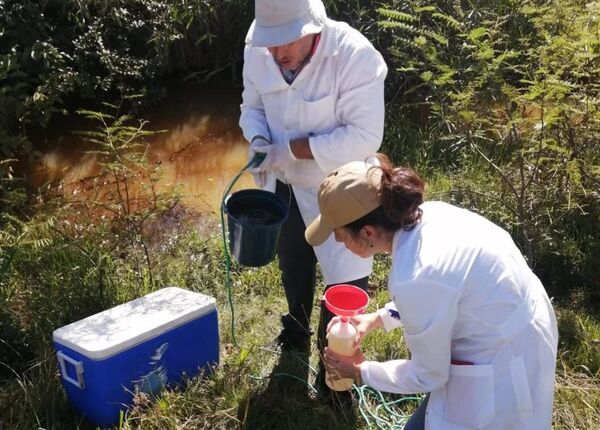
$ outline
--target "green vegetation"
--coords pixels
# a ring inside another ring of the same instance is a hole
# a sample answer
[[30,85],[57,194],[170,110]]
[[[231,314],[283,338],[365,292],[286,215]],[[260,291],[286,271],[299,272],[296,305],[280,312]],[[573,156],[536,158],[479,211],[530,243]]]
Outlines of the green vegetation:
[[[309,387],[290,376],[309,375],[309,384],[314,382],[314,373],[303,364],[307,358],[290,354],[282,356],[269,344],[279,331],[279,315],[285,310],[285,299],[279,286],[279,276],[274,264],[260,269],[236,269],[233,274],[234,286],[233,300],[236,312],[236,336],[242,349],[233,348],[230,327],[230,315],[224,283],[223,253],[219,242],[192,229],[162,241],[161,258],[153,265],[156,282],[162,285],[170,284],[212,295],[217,299],[221,334],[221,365],[209,380],[191,379],[186,388],[165,392],[154,404],[141,399],[121,427],[127,429],[160,429],[303,428],[307,429],[344,428],[355,424],[358,429],[367,429],[358,409],[346,415],[318,398]],[[11,342],[22,352],[25,348],[15,343],[15,338],[25,343],[30,339],[39,339],[39,345],[30,344],[36,353],[11,362],[26,364],[9,374],[0,389],[0,399],[4,406],[0,419],[7,428],[23,429],[42,428],[55,429],[92,428],[71,411],[56,376],[55,360],[48,343],[52,328],[148,292],[148,278],[139,283],[135,265],[127,260],[109,257],[105,252],[102,275],[85,254],[96,246],[85,247],[85,242],[51,233],[52,242],[17,256],[11,278],[16,285],[31,269],[23,265],[42,260],[46,269],[40,276],[29,277],[30,283],[13,291],[9,301],[15,336]],[[600,320],[559,308],[560,329],[562,334],[555,408],[555,429],[595,428],[600,422],[600,385],[595,377],[600,366]],[[378,332],[365,341],[366,354],[375,359],[406,356],[407,351],[399,347],[403,332],[397,331],[390,335]],[[384,282],[388,261],[381,259],[377,262],[372,294],[374,308],[388,300]],[[407,402],[398,413],[410,413],[416,402]],[[309,363],[315,368],[318,355],[313,348]],[[26,299],[29,309],[19,309],[15,307]],[[105,300],[99,294],[99,282],[104,286]],[[17,331],[29,334],[28,338],[17,337]],[[375,409],[377,402],[372,398],[371,408]]]
[[[321,401],[308,386],[293,377],[306,375],[312,384],[316,350],[308,357],[282,354],[268,345],[277,333],[285,303],[275,263],[260,269],[233,268],[233,299],[239,349],[233,345],[226,294],[223,251],[214,221],[200,216],[185,224],[191,216],[178,202],[177,195],[160,195],[155,186],[161,171],[146,160],[147,123],[135,119],[136,112],[160,99],[169,80],[191,79],[200,82],[218,79],[238,87],[243,38],[251,17],[249,1],[78,0],[0,1],[0,354],[0,429],[93,429],[72,411],[61,388],[50,337],[53,329],[170,284],[215,296],[219,307],[221,338],[221,364],[210,378],[192,378],[184,388],[168,391],[153,403],[141,397],[120,427],[147,429],[369,428],[356,403],[352,414]],[[480,212],[510,231],[555,301],[560,333],[554,429],[600,428],[600,285],[596,276],[600,250],[600,2],[571,1],[476,1],[326,1],[329,12],[362,30],[384,54],[388,65],[386,135],[383,150],[397,162],[414,166],[427,179],[429,199],[442,199]],[[68,203],[49,192],[29,189],[15,166],[35,156],[29,137],[59,115],[79,111],[90,120],[91,130],[83,133],[106,172],[90,185],[94,197],[78,203]],[[376,359],[407,356],[400,330],[391,335],[377,334],[366,340],[366,354]],[[372,279],[372,307],[384,304],[388,260],[378,259]],[[409,414],[417,403],[411,400],[399,405],[397,414]],[[189,227],[166,228],[174,218]],[[380,400],[370,395],[367,401],[373,411]]]
[[524,253],[554,294],[567,292],[562,274],[569,273],[570,282],[592,294],[599,292],[591,270],[600,257],[597,246],[589,247],[600,238],[597,224],[600,215],[598,203],[600,153],[597,148],[600,130],[600,79],[599,72],[600,27],[597,21],[598,4],[580,4],[576,2],[559,2],[536,8],[534,1],[521,4],[505,2],[487,4],[483,1],[477,9],[466,10],[455,3],[451,8],[403,6],[403,12],[380,10],[387,20],[382,23],[402,40],[402,49],[389,51],[404,79],[399,93],[401,109],[413,103],[429,112],[426,125],[417,131],[397,120],[398,134],[411,136],[399,146],[393,133],[387,133],[389,150],[401,160],[444,176],[448,182],[446,195],[458,204],[476,209],[510,230]]
[[[166,78],[171,76],[204,82],[222,71],[235,77],[243,51],[243,41],[250,14],[248,1],[184,0],[167,2],[155,0],[26,0],[22,1],[8,0],[0,2],[0,151],[3,157],[32,155],[28,137],[32,129],[46,127],[53,116],[70,113],[81,107],[98,107],[101,100],[113,102],[134,94],[141,96],[131,102],[132,109],[156,102],[164,92]],[[0,174],[8,170],[7,165],[0,165]]]

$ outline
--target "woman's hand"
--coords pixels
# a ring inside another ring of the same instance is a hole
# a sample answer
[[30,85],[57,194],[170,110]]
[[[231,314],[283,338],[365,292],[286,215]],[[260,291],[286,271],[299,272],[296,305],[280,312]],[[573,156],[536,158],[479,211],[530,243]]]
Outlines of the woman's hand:
[[362,384],[362,380],[360,370],[360,364],[365,361],[364,355],[360,349],[356,350],[353,356],[346,356],[337,354],[330,349],[326,347],[324,351],[324,361],[325,367],[330,377],[334,380],[346,378],[352,378],[358,385]]
[[[354,348],[359,349],[364,337],[370,332],[382,326],[383,322],[377,313],[370,313],[351,317],[347,320],[354,325],[357,330],[357,336],[354,344]],[[340,322],[341,318],[336,316],[329,323],[327,327],[327,333],[335,323]]]

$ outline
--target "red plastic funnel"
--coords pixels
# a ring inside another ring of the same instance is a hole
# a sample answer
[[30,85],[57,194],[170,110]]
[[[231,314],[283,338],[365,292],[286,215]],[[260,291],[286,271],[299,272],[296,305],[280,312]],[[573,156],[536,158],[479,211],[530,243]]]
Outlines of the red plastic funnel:
[[369,301],[369,298],[366,292],[359,288],[352,285],[341,284],[339,285],[335,285],[326,290],[324,296],[325,304],[328,310],[337,315],[343,317],[351,317],[363,313],[368,305]]

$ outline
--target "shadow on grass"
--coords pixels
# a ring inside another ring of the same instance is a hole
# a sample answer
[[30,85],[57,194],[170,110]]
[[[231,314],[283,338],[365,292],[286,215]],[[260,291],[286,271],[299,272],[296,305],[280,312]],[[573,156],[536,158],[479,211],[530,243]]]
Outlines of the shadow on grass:
[[296,430],[307,429],[357,429],[356,408],[347,402],[345,406],[330,397],[317,392],[310,384],[312,370],[309,366],[309,353],[305,351],[281,352],[278,364],[273,369],[264,386],[248,395],[240,402],[238,410],[238,417],[241,429],[249,430],[274,429],[292,429]]

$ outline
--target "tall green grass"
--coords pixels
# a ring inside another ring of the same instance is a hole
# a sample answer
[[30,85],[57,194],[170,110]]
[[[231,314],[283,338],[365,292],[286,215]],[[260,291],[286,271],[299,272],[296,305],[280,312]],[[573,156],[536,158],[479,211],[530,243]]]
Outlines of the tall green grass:
[[[236,313],[235,334],[241,348],[235,348],[232,342],[231,316],[224,284],[224,264],[221,244],[209,233],[218,226],[212,224],[200,231],[191,229],[175,233],[157,247],[156,285],[143,289],[135,275],[135,268],[126,259],[111,261],[104,280],[111,288],[105,288],[103,299],[99,294],[97,282],[80,283],[78,270],[93,272],[91,263],[85,266],[85,246],[67,247],[71,254],[65,254],[65,245],[52,241],[29,252],[26,261],[44,263],[43,283],[30,272],[32,266],[23,265],[9,277],[13,293],[4,303],[10,310],[18,305],[31,311],[25,315],[16,311],[3,316],[3,324],[10,321],[32,340],[30,358],[23,362],[17,357],[3,363],[4,372],[0,388],[0,421],[3,429],[93,429],[92,425],[73,412],[62,390],[50,341],[51,329],[164,285],[175,285],[214,296],[217,300],[219,317],[221,363],[212,376],[192,377],[184,386],[167,390],[153,403],[141,397],[119,427],[126,429],[303,429],[368,428],[356,403],[350,412],[319,397],[312,389],[318,357],[314,345],[309,355],[283,354],[270,343],[279,331],[279,316],[287,309],[275,263],[257,269],[233,268],[233,301]],[[598,378],[600,325],[598,317],[578,310],[557,308],[561,338],[558,365],[554,423],[555,429],[597,428],[600,424],[600,383]],[[389,333],[375,333],[365,340],[365,352],[369,358],[380,360],[409,356],[402,340],[402,330]],[[385,284],[389,262],[388,258],[378,258],[372,278],[371,308],[383,305],[388,299]],[[416,402],[407,402],[396,413],[408,415],[416,406]],[[63,277],[60,288],[49,281]],[[36,291],[46,292],[44,301],[36,297]],[[76,266],[80,266],[70,278],[64,278]],[[373,411],[379,403],[372,398],[370,405]],[[318,311],[315,307],[312,320],[315,326]],[[386,396],[389,401],[398,397]]]
[[[560,334],[554,425],[557,429],[600,428],[600,319],[596,275],[600,244],[600,203],[597,141],[600,136],[598,4],[572,0],[545,2],[442,2],[398,1],[380,2],[328,0],[330,14],[349,21],[379,47],[389,64],[386,129],[383,149],[395,162],[414,166],[428,181],[428,198],[441,199],[478,211],[509,230],[556,301]],[[368,428],[356,404],[351,414],[319,398],[311,388],[317,356],[314,347],[309,356],[284,355],[270,345],[279,330],[279,317],[286,307],[276,263],[260,269],[233,268],[234,322],[225,287],[223,252],[214,222],[204,221],[202,229],[162,231],[161,217],[178,204],[175,196],[163,196],[141,211],[130,210],[128,196],[114,192],[112,201],[71,204],[56,198],[39,205],[13,177],[13,159],[0,159],[0,304],[0,429],[89,429],[94,427],[73,412],[61,388],[50,340],[53,329],[170,284],[209,294],[217,298],[221,333],[221,364],[210,377],[190,379],[184,387],[165,392],[155,403],[138,397],[135,408],[123,419],[120,428],[159,429]],[[239,75],[243,35],[251,18],[248,2],[121,0],[64,2],[57,10],[52,2],[0,3],[3,47],[0,60],[12,66],[0,73],[6,95],[0,99],[0,141],[10,158],[24,145],[27,124],[43,125],[63,107],[63,96],[111,98],[112,91],[130,95],[165,84],[158,78],[177,73],[202,82],[227,70],[232,77]],[[113,122],[86,137],[96,140],[116,181],[128,185],[139,169],[146,172],[146,189],[152,192],[153,173],[142,159],[120,162],[118,158],[131,152],[107,150],[105,136],[137,145],[145,133],[125,122],[131,118],[87,111],[94,119]],[[408,356],[400,330],[390,334],[376,333],[365,341],[365,351],[373,360]],[[386,303],[387,258],[379,258],[372,278],[372,308]],[[135,28],[122,14],[138,17],[144,25]],[[416,404],[408,401],[397,413],[409,414]],[[236,347],[230,328],[233,322],[241,349]],[[106,49],[99,53],[96,39],[106,39]],[[113,213],[107,219],[96,216],[100,209]],[[25,32],[22,23],[35,23]]]

